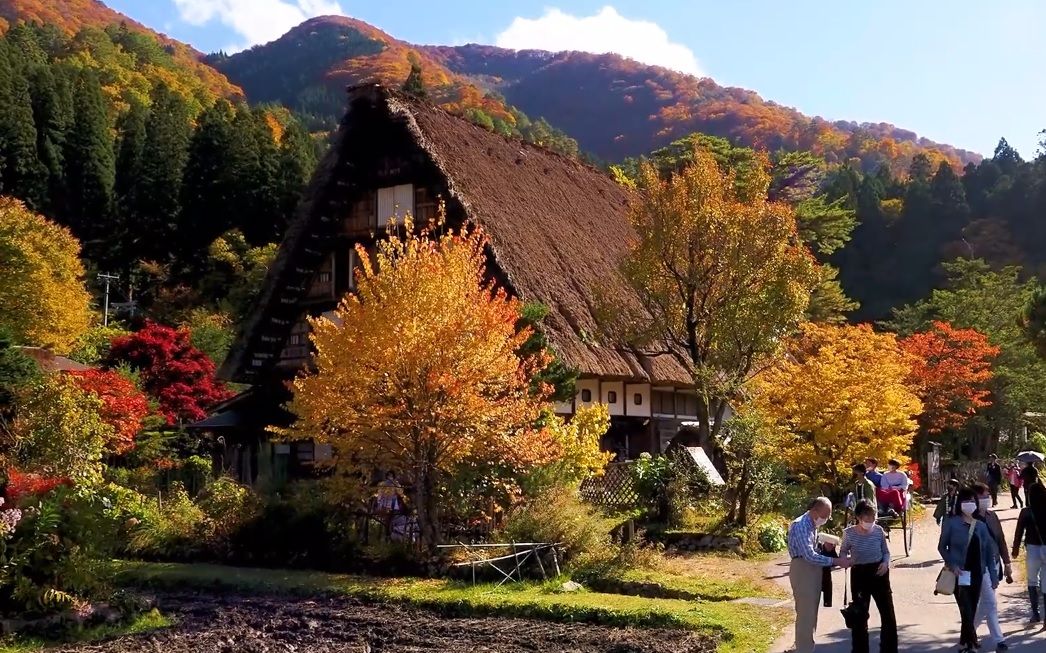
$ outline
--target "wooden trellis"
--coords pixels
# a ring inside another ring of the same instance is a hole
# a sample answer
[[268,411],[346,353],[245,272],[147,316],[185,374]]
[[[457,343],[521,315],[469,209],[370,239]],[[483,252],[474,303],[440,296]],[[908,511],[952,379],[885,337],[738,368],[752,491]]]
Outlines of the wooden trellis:
[[635,485],[633,470],[634,462],[610,463],[602,476],[586,479],[581,485],[580,494],[584,500],[599,506],[624,509],[636,507],[641,500]]

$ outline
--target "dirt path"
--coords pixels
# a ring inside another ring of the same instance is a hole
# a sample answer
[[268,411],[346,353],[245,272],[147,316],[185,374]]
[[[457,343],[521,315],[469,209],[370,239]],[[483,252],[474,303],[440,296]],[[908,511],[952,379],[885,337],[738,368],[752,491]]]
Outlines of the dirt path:
[[158,608],[178,621],[171,629],[97,643],[64,647],[54,653],[404,653],[427,652],[466,653],[530,653],[552,651],[572,653],[711,653],[715,647],[708,639],[677,630],[636,630],[584,624],[560,624],[537,620],[494,618],[444,618],[429,612],[392,605],[368,605],[349,599],[303,599],[284,597],[252,597],[198,593],[178,593],[158,596]]
[[[899,628],[900,650],[921,653],[940,653],[956,651],[958,639],[958,611],[953,598],[933,595],[934,582],[941,565],[937,549],[939,528],[928,514],[916,526],[914,546],[911,557],[904,557],[902,544],[896,536],[891,546],[893,561],[891,579]],[[1026,589],[1023,565],[1015,565],[1013,585],[1001,584],[998,591],[999,609],[1004,633],[1013,651],[1046,651],[1046,634],[1028,626]],[[850,653],[850,637],[839,611],[842,606],[842,572],[835,572],[834,608],[822,608],[816,637],[818,653]],[[1012,538],[1018,511],[1009,509],[1008,497],[1005,508],[999,512],[1008,540]],[[787,588],[788,560],[781,559],[768,568],[768,573]],[[871,633],[871,650],[877,650],[879,619],[873,604],[869,626]],[[792,629],[790,625],[772,650],[776,653],[787,651],[792,645]],[[987,642],[987,629],[983,625],[979,631],[982,641]],[[1005,506],[1000,497],[1000,509]]]

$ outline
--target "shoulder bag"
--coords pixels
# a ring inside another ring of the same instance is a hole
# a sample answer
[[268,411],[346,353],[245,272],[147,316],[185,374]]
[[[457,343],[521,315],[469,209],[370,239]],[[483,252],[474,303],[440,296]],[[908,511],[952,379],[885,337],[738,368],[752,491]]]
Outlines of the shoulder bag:
[[[934,595],[953,595],[956,590],[958,580],[956,576],[946,564],[937,577]],[[975,519],[969,528],[967,543],[967,547],[969,546],[973,536],[977,522]]]

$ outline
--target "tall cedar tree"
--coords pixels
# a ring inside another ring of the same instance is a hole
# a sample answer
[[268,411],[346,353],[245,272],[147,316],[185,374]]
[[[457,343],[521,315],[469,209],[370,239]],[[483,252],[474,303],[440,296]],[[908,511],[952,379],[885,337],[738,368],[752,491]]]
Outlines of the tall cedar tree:
[[73,121],[73,108],[72,87],[67,74],[61,69],[54,69],[46,64],[33,68],[30,79],[33,113],[37,136],[37,151],[41,163],[46,170],[47,178],[46,184],[47,192],[40,206],[47,214],[55,216],[63,214],[65,209],[64,152],[66,140]]
[[185,169],[181,196],[182,214],[180,225],[185,233],[179,242],[185,249],[180,254],[183,262],[197,268],[203,265],[203,260],[188,261],[190,259],[205,256],[207,246],[217,237],[232,227],[243,205],[239,203],[243,199],[239,189],[246,182],[232,175],[228,154],[234,147],[232,121],[235,114],[231,105],[224,100],[220,100],[200,115],[189,145],[189,153]]
[[169,258],[170,252],[178,247],[178,239],[184,235],[179,230],[181,187],[191,133],[191,118],[189,106],[184,99],[164,84],[160,84],[153,90],[151,109],[146,124],[146,134],[139,169],[138,187],[134,204],[141,236],[135,244],[133,254],[138,258],[161,261]]
[[41,162],[37,152],[36,129],[33,118],[32,100],[27,76],[31,62],[22,50],[6,39],[0,47],[0,93],[3,97],[0,101],[0,141],[4,162],[2,181],[7,193],[25,201],[31,208],[38,209],[46,202],[47,186],[47,169]]
[[67,194],[67,212],[63,220],[83,243],[86,254],[92,257],[105,250],[101,242],[112,234],[113,227],[115,160],[104,95],[97,75],[92,70],[83,70],[76,81],[74,88],[74,118],[65,146],[65,182]]
[[293,121],[285,128],[280,144],[277,177],[277,192],[279,196],[280,217],[279,230],[276,235],[278,240],[282,236],[294,214],[303,192],[315,168],[317,156],[315,143],[299,122]]
[[115,185],[116,218],[117,227],[111,235],[117,246],[116,256],[119,260],[116,268],[125,272],[130,271],[137,238],[142,237],[140,216],[136,212],[139,206],[138,199],[140,191],[138,183],[145,142],[148,109],[139,102],[132,102],[127,112],[122,115],[117,124],[117,147]]

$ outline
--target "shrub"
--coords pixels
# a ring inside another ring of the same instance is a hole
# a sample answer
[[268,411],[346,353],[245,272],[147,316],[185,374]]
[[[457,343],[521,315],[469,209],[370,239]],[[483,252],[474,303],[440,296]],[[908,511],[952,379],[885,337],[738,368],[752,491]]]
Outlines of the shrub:
[[47,613],[77,606],[107,591],[104,561],[110,558],[115,548],[116,516],[109,501],[89,488],[61,485],[32,499],[27,496],[21,498],[23,509],[9,508],[0,514],[0,605],[5,611],[31,615]]
[[590,505],[582,502],[575,491],[564,488],[552,488],[509,512],[501,535],[503,540],[521,542],[563,543],[565,561],[575,568],[597,565],[614,558],[617,553],[612,543],[611,532],[621,520],[606,516]]
[[764,520],[759,523],[757,527],[757,536],[759,544],[762,550],[766,552],[773,553],[779,552],[787,547],[787,532],[784,526],[779,522],[775,520]]
[[237,531],[230,536],[229,560],[237,564],[271,567],[309,568],[336,571],[346,571],[359,564],[357,544],[347,537],[347,517],[340,514],[340,507],[328,502],[320,483],[299,482],[292,485],[286,495],[272,498],[262,504],[251,518],[247,519]]
[[176,482],[165,496],[155,501],[151,500],[144,502],[139,513],[139,523],[131,531],[127,548],[131,554],[148,558],[161,559],[189,560],[201,557],[207,550],[213,527],[203,510],[192,501],[182,484]]
[[633,467],[635,487],[641,502],[654,511],[658,520],[663,522],[678,521],[693,505],[698,498],[707,496],[711,488],[709,480],[703,469],[694,464],[688,453],[684,449],[677,447],[660,456],[651,456],[644,452]]

